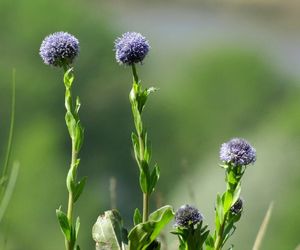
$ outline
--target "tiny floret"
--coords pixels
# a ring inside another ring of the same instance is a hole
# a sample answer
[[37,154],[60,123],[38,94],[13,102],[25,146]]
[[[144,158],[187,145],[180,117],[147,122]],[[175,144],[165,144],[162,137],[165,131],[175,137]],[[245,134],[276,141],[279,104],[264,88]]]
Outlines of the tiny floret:
[[79,53],[79,41],[72,35],[66,32],[58,32],[51,34],[44,39],[41,45],[39,53],[45,64],[54,66],[59,67],[72,64],[74,60]]
[[175,226],[178,227],[184,227],[186,228],[194,225],[202,221],[203,219],[203,217],[199,210],[192,206],[188,205],[182,205],[177,211],[175,215]]
[[115,40],[115,44],[116,60],[119,64],[130,65],[137,63],[142,62],[146,55],[148,54],[150,47],[149,43],[146,38],[139,33],[135,32],[126,32],[120,37]]
[[255,162],[256,160],[256,151],[246,140],[239,138],[235,138],[226,143],[223,143],[220,150],[220,160],[227,164],[230,164],[234,166],[245,166]]
[[240,198],[239,198],[230,209],[231,213],[235,214],[236,215],[241,213],[243,209],[243,200]]

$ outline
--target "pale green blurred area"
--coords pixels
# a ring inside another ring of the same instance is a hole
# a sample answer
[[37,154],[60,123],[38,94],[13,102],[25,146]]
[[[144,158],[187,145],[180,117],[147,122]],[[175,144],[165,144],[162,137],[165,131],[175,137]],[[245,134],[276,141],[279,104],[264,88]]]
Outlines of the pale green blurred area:
[[[63,238],[55,217],[55,209],[61,205],[65,210],[67,197],[65,179],[70,159],[70,143],[64,121],[64,89],[61,70],[48,67],[41,62],[38,52],[42,39],[50,33],[62,30],[72,33],[80,40],[81,53],[74,66],[76,75],[74,94],[80,95],[82,103],[81,117],[86,133],[81,155],[80,176],[88,176],[88,184],[76,206],[75,213],[81,216],[81,226],[79,240],[82,249],[95,249],[91,236],[91,228],[98,215],[110,207],[109,180],[113,175],[117,180],[117,205],[128,227],[132,226],[131,217],[135,207],[141,207],[141,195],[139,190],[137,168],[132,156],[130,134],[133,128],[128,97],[131,80],[130,69],[118,66],[114,59],[113,40],[125,31],[139,31],[150,40],[152,49],[143,66],[138,66],[139,75],[145,86],[157,86],[160,90],[151,96],[145,112],[145,120],[153,146],[153,160],[159,163],[161,170],[161,178],[152,204],[172,204],[176,210],[181,204],[190,203],[196,205],[203,213],[212,230],[215,195],[225,189],[224,172],[219,166],[218,152],[221,144],[233,137],[244,137],[257,149],[257,164],[248,168],[243,181],[242,194],[245,201],[244,214],[231,241],[239,249],[251,249],[261,222],[270,202],[274,200],[274,211],[261,249],[294,250],[299,243],[300,205],[299,195],[300,183],[299,153],[300,149],[300,97],[299,70],[300,66],[299,5],[292,1],[258,1],[242,4],[243,1],[231,1],[221,4],[216,1],[152,1],[124,2],[120,0],[101,2],[96,1],[40,0],[0,0],[0,82],[1,152],[3,157],[8,132],[11,85],[11,71],[14,66],[17,71],[17,104],[13,159],[20,161],[21,166],[16,188],[0,231],[0,249],[19,250],[50,250],[63,249]],[[170,235],[168,249],[173,250],[177,239]]]

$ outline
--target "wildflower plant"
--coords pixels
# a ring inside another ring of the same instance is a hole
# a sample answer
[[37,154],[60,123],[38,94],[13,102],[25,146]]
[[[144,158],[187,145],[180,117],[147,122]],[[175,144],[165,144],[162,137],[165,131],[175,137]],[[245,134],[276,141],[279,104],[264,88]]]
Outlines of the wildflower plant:
[[77,170],[80,162],[79,155],[84,136],[84,131],[79,116],[79,110],[81,105],[78,95],[75,102],[74,101],[72,95],[72,86],[74,79],[74,74],[73,69],[71,66],[75,59],[79,53],[79,41],[72,35],[66,32],[56,32],[46,37],[43,41],[40,48],[40,55],[45,64],[63,69],[64,73],[63,79],[65,87],[65,105],[66,111],[65,120],[71,140],[71,161],[66,180],[67,189],[69,194],[68,202],[67,213],[63,212],[61,208],[57,209],[56,213],[60,226],[65,238],[65,248],[68,250],[79,250],[80,248],[76,243],[80,225],[80,220],[78,216],[75,222],[73,216],[74,205],[82,193],[85,185],[86,179],[85,177],[78,181],[77,178]]
[[207,225],[203,226],[203,216],[198,209],[192,206],[188,205],[182,205],[177,211],[175,215],[175,222],[174,229],[171,233],[177,235],[179,240],[179,250],[188,250],[193,249],[202,250],[205,241],[209,233],[209,230],[207,230]]
[[[152,157],[151,143],[148,138],[148,134],[143,123],[142,116],[149,95],[158,89],[152,87],[144,89],[141,81],[138,76],[136,66],[142,63],[149,51],[150,47],[148,40],[139,33],[133,32],[127,32],[115,40],[115,45],[116,61],[121,65],[129,66],[132,70],[133,80],[132,87],[129,96],[135,128],[135,132],[132,132],[131,136],[135,158],[139,171],[139,182],[143,198],[143,207],[142,212],[136,207],[133,217],[134,227],[130,230],[127,236],[129,250],[156,249],[160,249],[160,244],[157,238],[164,227],[171,221],[174,216],[173,210],[171,206],[164,206],[149,214],[150,196],[154,191],[159,178],[160,173],[158,165],[151,166],[151,155]],[[97,237],[105,234],[105,223],[101,223],[101,218],[110,212],[108,210],[104,215],[99,217],[93,229],[93,236],[96,243],[96,248],[102,249],[100,245],[111,244],[106,240],[110,237]],[[118,249],[123,249],[121,244]]]
[[[236,228],[235,223],[240,219],[243,209],[243,201],[240,197],[241,189],[241,180],[248,165],[253,164],[256,160],[256,151],[246,140],[239,138],[233,138],[229,142],[222,144],[220,151],[220,159],[225,164],[220,166],[225,169],[226,190],[221,196],[218,193],[215,210],[215,230],[213,235],[209,235],[206,244],[206,249],[211,250],[220,250],[229,238],[234,232]],[[233,248],[232,244],[231,248]]]

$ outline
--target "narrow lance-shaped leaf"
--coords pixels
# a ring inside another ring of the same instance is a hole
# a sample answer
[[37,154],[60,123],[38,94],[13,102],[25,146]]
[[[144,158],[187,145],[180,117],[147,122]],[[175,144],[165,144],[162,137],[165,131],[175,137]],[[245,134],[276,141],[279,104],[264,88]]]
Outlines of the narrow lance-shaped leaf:
[[140,223],[142,222],[142,216],[138,208],[136,208],[134,214],[133,221],[135,226]]
[[156,163],[155,166],[153,170],[152,169],[151,178],[151,182],[149,190],[149,193],[152,193],[154,190],[160,175],[160,170],[158,165]]
[[67,240],[70,241],[71,237],[71,225],[70,227],[68,219],[67,217],[65,213],[64,213],[59,209],[56,210],[56,215],[58,219],[60,226],[61,229]]
[[77,201],[81,194],[83,190],[86,183],[87,177],[83,177],[82,180],[79,181],[76,186],[74,194],[74,204]]
[[140,176],[140,186],[143,193],[148,193],[150,183],[151,179],[150,179],[151,177],[149,171],[149,167],[147,162],[146,161],[142,161],[141,163]]

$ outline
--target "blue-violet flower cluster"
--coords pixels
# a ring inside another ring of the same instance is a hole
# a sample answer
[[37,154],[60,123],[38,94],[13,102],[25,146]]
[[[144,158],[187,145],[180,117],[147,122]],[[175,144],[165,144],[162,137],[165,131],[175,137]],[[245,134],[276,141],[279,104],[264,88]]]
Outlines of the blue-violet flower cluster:
[[149,43],[146,38],[139,33],[135,32],[126,32],[120,37],[115,40],[116,59],[119,64],[130,65],[137,63],[142,62],[145,57],[149,51],[150,47]]
[[256,151],[246,140],[239,138],[235,138],[226,143],[223,143],[220,150],[220,159],[227,164],[230,164],[234,166],[245,166],[255,162],[256,158]]
[[79,41],[72,35],[66,32],[56,32],[46,37],[43,41],[41,45],[39,53],[43,60],[45,64],[54,66],[59,67],[66,65],[71,65],[74,60],[79,53]]
[[192,206],[186,204],[186,205],[181,206],[177,211],[175,215],[175,226],[184,227],[188,228],[186,227],[192,226],[202,221],[203,220],[203,216],[201,214],[198,209],[197,209]]

